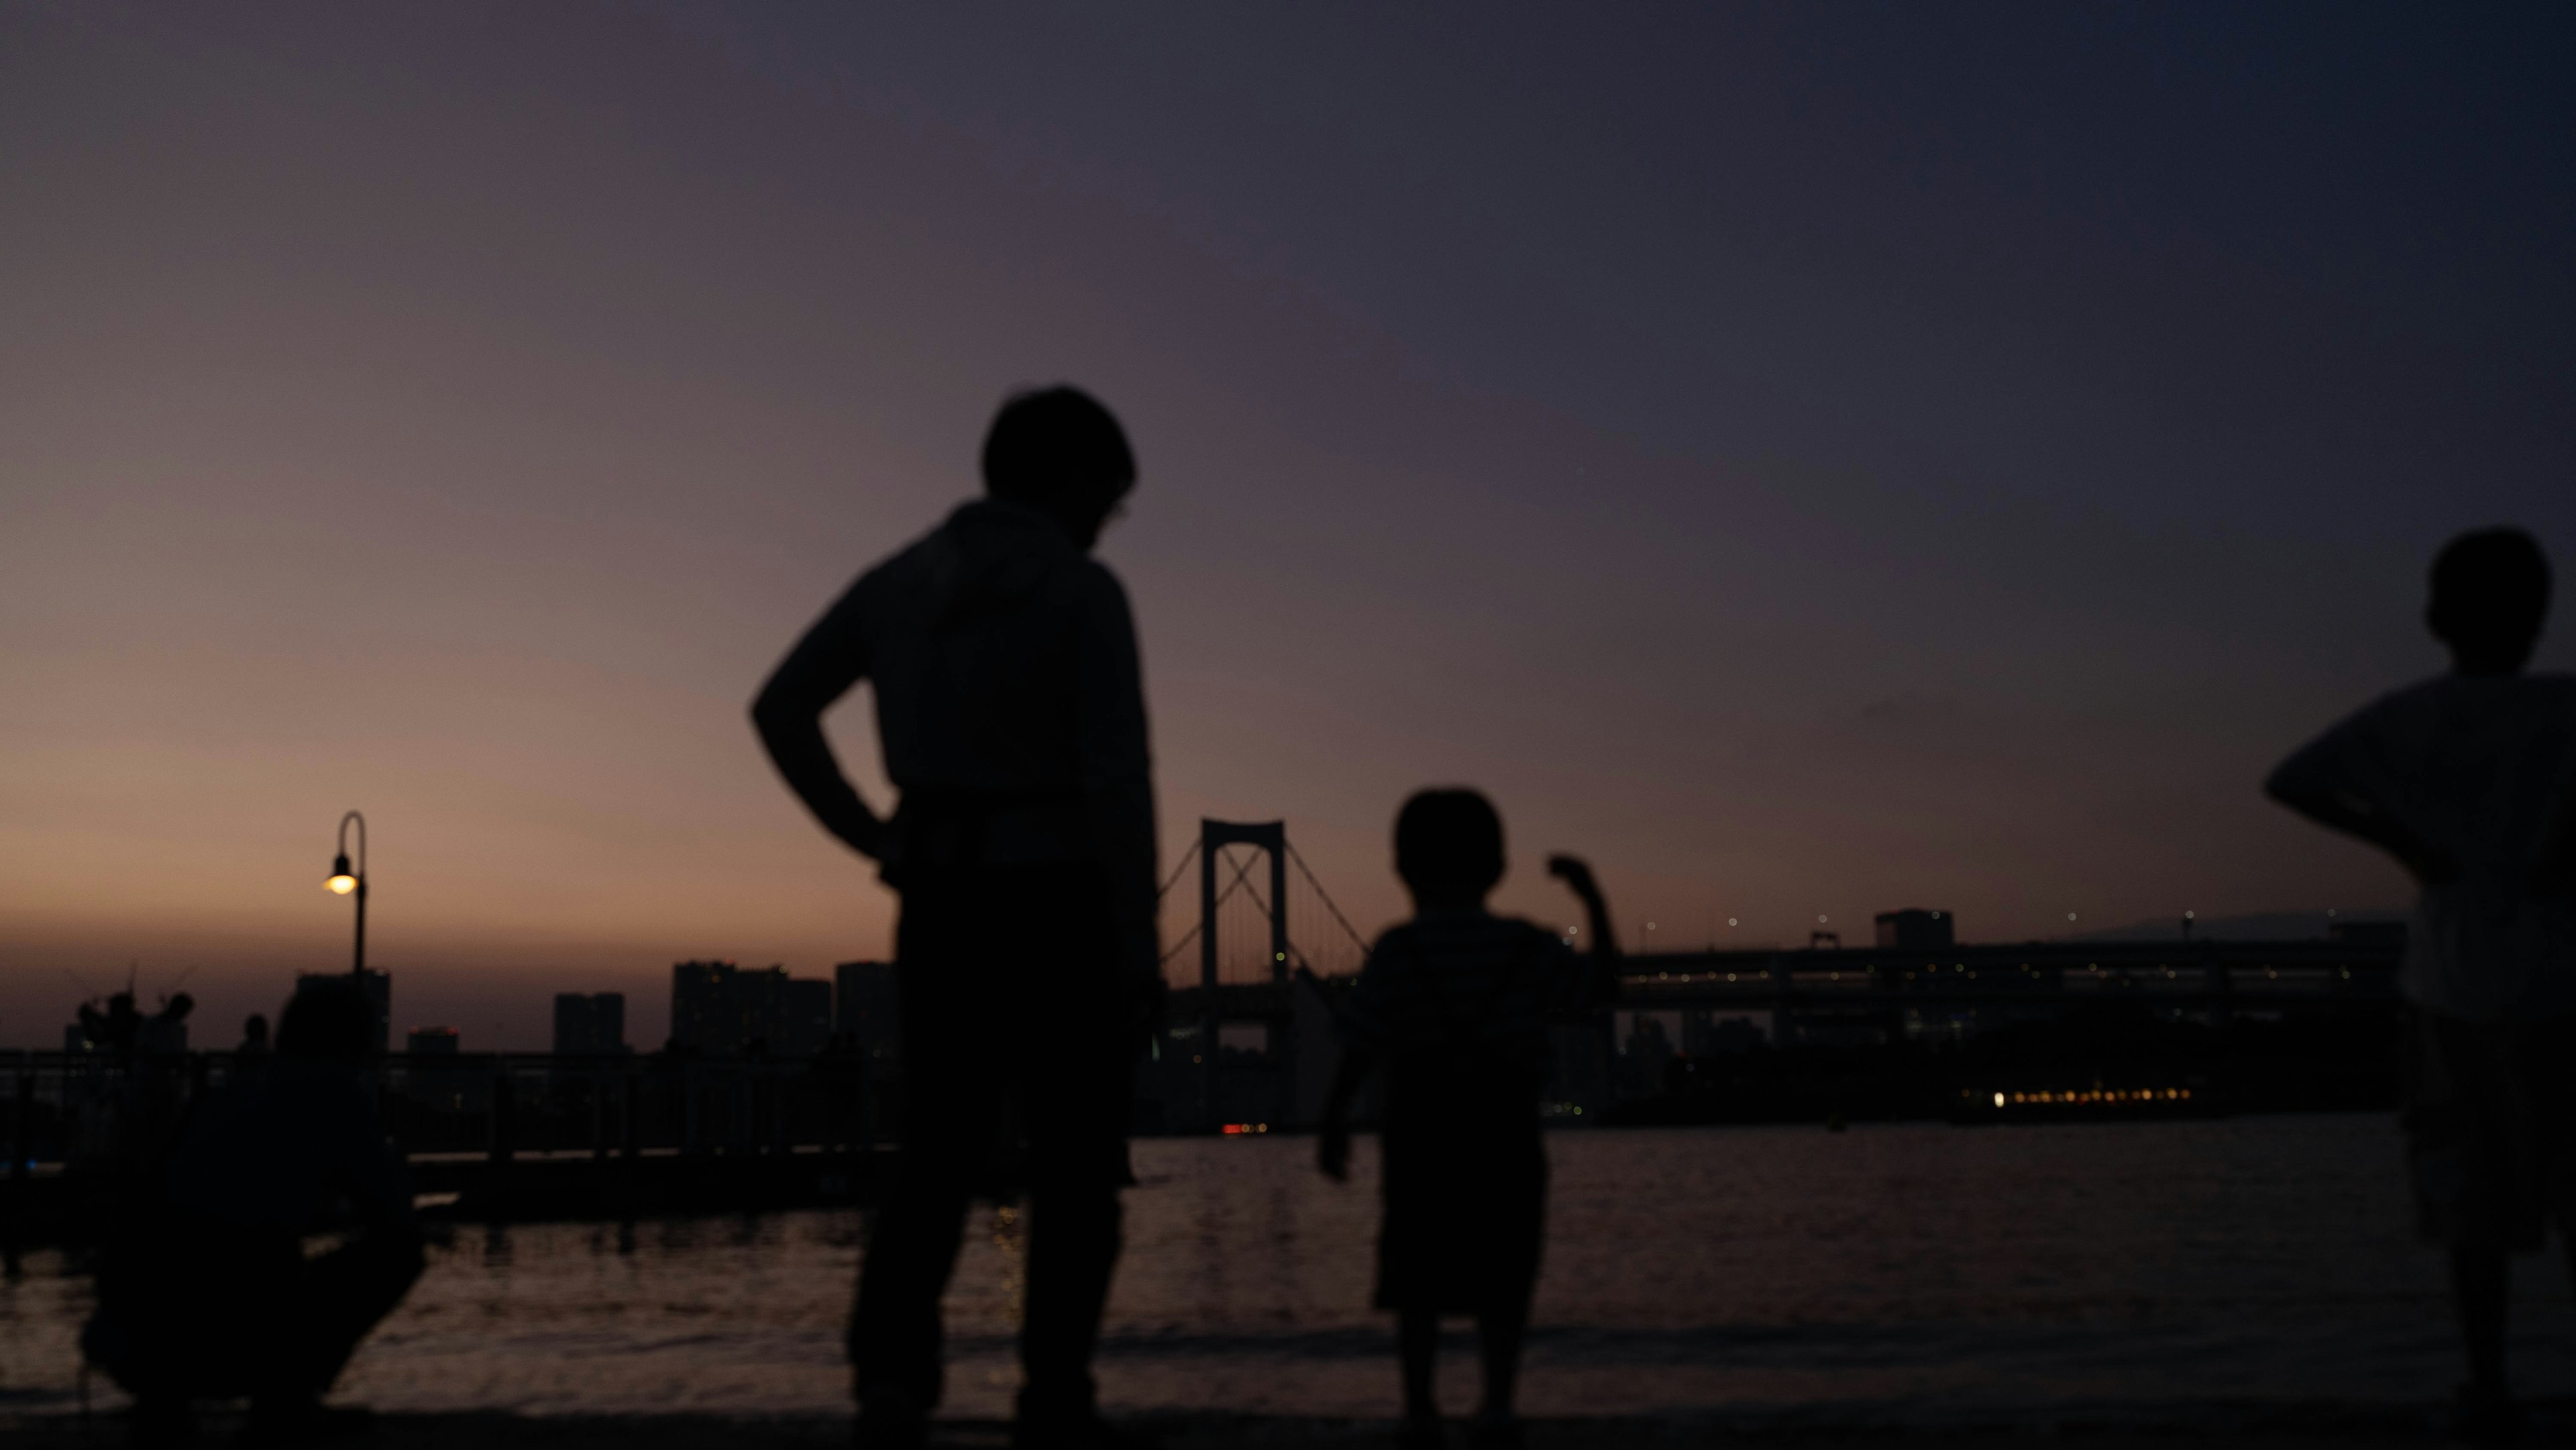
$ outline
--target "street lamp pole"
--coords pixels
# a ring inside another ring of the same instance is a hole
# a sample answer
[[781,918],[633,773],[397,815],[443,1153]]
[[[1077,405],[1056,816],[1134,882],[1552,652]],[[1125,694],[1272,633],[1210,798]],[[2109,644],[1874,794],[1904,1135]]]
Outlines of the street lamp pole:
[[[362,813],[350,809],[339,824],[338,847],[331,875],[325,886],[334,893],[355,896],[355,934],[352,976],[363,988],[364,966],[365,917],[368,888],[366,873],[366,827]],[[356,823],[358,848],[354,873],[348,849],[349,828]]]

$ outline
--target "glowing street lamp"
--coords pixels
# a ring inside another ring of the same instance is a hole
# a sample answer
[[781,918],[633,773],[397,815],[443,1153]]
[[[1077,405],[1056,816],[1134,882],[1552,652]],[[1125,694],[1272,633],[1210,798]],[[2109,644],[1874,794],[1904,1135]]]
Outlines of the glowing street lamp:
[[[363,815],[352,809],[345,814],[339,826],[338,849],[326,888],[334,894],[355,897],[355,939],[352,974],[363,982],[364,966],[364,937],[367,884],[365,871],[366,851],[366,829]],[[354,822],[357,827],[358,846],[357,865],[353,873],[348,847],[349,827]]]

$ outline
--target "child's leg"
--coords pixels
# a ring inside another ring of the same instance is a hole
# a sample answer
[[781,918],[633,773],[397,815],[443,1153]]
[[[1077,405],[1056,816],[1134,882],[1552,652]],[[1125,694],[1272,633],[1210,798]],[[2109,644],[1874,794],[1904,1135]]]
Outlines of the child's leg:
[[1512,1414],[1519,1366],[1528,1319],[1528,1307],[1525,1300],[1504,1309],[1494,1310],[1478,1315],[1481,1358],[1483,1399],[1479,1414],[1484,1419],[1508,1419]]
[[1406,1308],[1399,1311],[1399,1346],[1406,1419],[1411,1420],[1437,1420],[1439,1412],[1434,1391],[1434,1374],[1439,1326],[1439,1314],[1429,1309]]

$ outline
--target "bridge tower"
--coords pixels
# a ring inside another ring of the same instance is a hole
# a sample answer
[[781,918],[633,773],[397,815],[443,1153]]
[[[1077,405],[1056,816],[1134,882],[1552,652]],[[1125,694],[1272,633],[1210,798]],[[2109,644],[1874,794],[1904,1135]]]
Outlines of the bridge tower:
[[[1218,880],[1217,875],[1218,852],[1227,845],[1243,844],[1267,851],[1269,863],[1270,969],[1273,983],[1284,983],[1288,977],[1286,846],[1283,820],[1263,823],[1232,823],[1203,818],[1199,850],[1202,918],[1200,928],[1201,982],[1213,1010],[1219,967],[1217,927]],[[1212,1028],[1207,1051],[1212,1062],[1215,1049]]]

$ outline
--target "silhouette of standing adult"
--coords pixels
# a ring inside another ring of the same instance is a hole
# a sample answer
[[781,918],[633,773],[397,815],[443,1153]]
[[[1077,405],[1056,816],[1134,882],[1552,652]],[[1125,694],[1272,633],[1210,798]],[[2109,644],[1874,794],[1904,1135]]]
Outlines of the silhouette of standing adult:
[[2448,1249],[2471,1377],[2460,1392],[2461,1431],[2474,1441],[2511,1439],[2520,1420],[2508,1394],[2505,1361],[2508,1253],[2539,1248],[2550,1219],[2576,1244],[2576,677],[2523,673],[2547,612],[2550,572],[2538,544],[2521,530],[2491,529],[2458,537],[2435,560],[2427,624],[2452,652],[2452,672],[2380,698],[2288,758],[2266,782],[2269,795],[2313,820],[2382,848],[2405,866],[2421,884],[2401,981],[2410,1004],[2403,1121],[2422,1233]]
[[[877,863],[902,900],[895,953],[905,1079],[901,1165],[866,1254],[848,1336],[863,1447],[919,1445],[943,1385],[939,1300],[958,1253],[970,1193],[1002,1159],[1018,1161],[1030,1194],[1031,1225],[1015,1446],[1117,1444],[1097,1415],[1089,1366],[1119,1241],[1132,1067],[1161,990],[1156,942],[1156,847],[1146,723],[1133,625],[1121,585],[1089,552],[1136,478],[1132,453],[1115,417],[1079,390],[1055,387],[1011,397],[991,425],[981,457],[988,497],[962,505],[926,537],[864,574],[797,644],[754,702],[753,719],[776,768],[828,831]],[[845,778],[820,729],[820,714],[862,678],[872,683],[879,743],[901,803],[889,820],[870,809]]]

